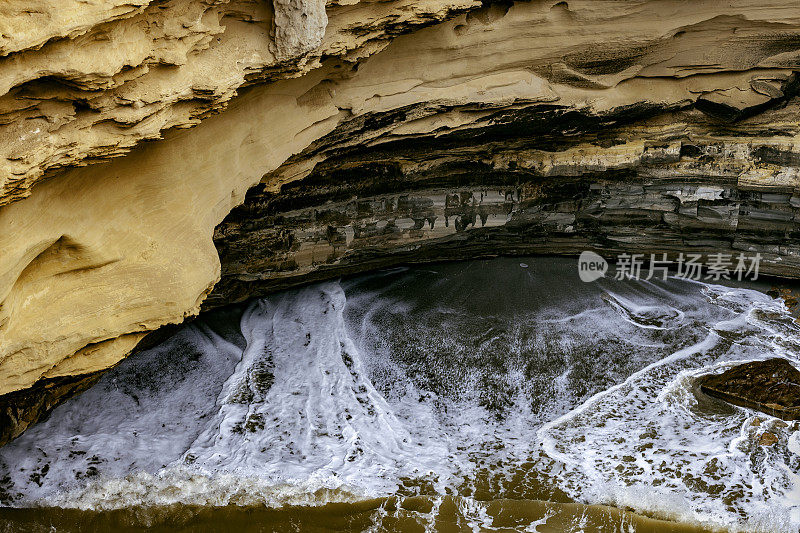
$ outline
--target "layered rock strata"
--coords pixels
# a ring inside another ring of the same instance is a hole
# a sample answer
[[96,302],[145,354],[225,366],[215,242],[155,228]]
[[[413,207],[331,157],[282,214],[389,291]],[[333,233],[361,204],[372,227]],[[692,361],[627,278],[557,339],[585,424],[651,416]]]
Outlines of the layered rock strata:
[[[665,135],[657,128],[649,132],[649,141],[624,141],[628,126],[613,127],[610,115],[602,128],[583,133],[592,140],[575,144],[575,122],[569,120],[570,136],[557,139],[560,110],[545,106],[524,119],[549,125],[547,136],[494,142],[477,147],[458,139],[438,140],[447,147],[439,149],[418,140],[383,150],[354,151],[319,164],[309,176],[284,187],[279,193],[257,188],[216,228],[215,239],[222,261],[222,278],[203,305],[209,308],[305,282],[399,264],[501,255],[548,254],[577,254],[587,249],[612,258],[624,253],[666,258],[675,265],[680,256],[698,255],[705,264],[720,253],[734,271],[737,256],[759,257],[759,271],[748,274],[800,278],[800,196],[792,177],[794,168],[782,165],[790,155],[771,145]],[[566,149],[555,153],[539,147],[542,143],[563,145]],[[672,112],[669,119],[675,120],[682,114]]]
[[800,15],[791,1],[694,2],[689,10],[680,2],[598,0],[501,3],[447,0],[368,2],[209,0],[40,2],[7,2],[0,10],[0,147],[0,394],[19,392],[71,377],[78,381],[118,362],[148,333],[196,314],[202,306],[218,306],[283,286],[394,263],[505,253],[565,253],[587,248],[609,251],[745,250],[762,252],[765,272],[796,277],[797,75],[800,65]]

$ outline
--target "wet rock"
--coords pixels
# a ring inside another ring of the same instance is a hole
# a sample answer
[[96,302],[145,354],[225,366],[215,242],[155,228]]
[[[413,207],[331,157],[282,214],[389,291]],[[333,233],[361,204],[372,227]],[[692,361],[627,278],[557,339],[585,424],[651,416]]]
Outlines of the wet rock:
[[[756,409],[772,416],[788,420],[800,420],[800,372],[786,360],[781,358],[774,358],[763,361],[759,361],[737,365],[721,374],[708,375],[701,378],[700,388],[702,392],[739,406]],[[768,439],[766,432],[760,440]]]
[[41,380],[32,388],[3,395],[0,395],[0,446],[12,440],[21,434],[32,424],[65,399],[77,394],[89,388],[101,378],[103,372],[97,372],[88,375],[70,376]]
[[800,296],[796,287],[793,286],[789,287],[773,287],[766,293],[775,299],[781,299],[784,303],[789,311],[796,317],[800,316],[798,306],[798,296]]
[[764,446],[771,446],[777,443],[778,439],[776,435],[770,432],[764,432],[759,439],[759,445]]

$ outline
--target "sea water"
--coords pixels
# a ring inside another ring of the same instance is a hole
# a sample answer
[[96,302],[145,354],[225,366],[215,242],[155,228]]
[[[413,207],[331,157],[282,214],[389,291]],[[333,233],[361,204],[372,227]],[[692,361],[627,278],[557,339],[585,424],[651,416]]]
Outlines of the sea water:
[[[722,372],[734,363],[781,356],[800,366],[800,330],[782,302],[753,289],[677,279],[579,281],[574,260],[525,257],[384,270],[356,278],[326,282],[272,295],[199,318],[159,345],[129,357],[87,391],[56,408],[49,417],[0,450],[0,519],[5,524],[39,524],[67,530],[161,525],[169,530],[242,522],[261,530],[313,529],[425,531],[618,531],[705,530],[797,532],[800,527],[800,433],[798,426],[704,396],[696,385],[699,375]],[[778,436],[774,446],[758,444],[765,430]]]

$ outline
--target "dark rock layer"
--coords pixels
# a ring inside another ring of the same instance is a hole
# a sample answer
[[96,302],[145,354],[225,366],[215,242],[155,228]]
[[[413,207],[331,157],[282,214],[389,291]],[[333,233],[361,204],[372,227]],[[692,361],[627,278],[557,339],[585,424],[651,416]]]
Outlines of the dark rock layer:
[[[215,239],[222,265],[222,278],[203,306],[208,309],[302,283],[394,265],[504,255],[548,254],[575,255],[587,249],[612,258],[621,252],[664,255],[674,262],[680,254],[700,254],[706,262],[710,255],[761,257],[759,273],[789,278],[800,278],[800,196],[792,170],[795,154],[779,145],[728,137],[737,126],[761,134],[794,107],[774,111],[772,117],[754,117],[746,124],[710,123],[694,109],[656,109],[650,106],[620,109],[605,116],[586,116],[550,105],[518,112],[502,111],[498,119],[474,130],[358,148],[346,145],[344,132],[335,132],[295,159],[324,157],[305,178],[283,186],[277,193],[259,185],[216,229]],[[349,134],[364,137],[368,129],[403,117],[375,116]],[[688,134],[693,128],[707,131],[702,137]],[[678,127],[663,126],[672,120]]]
[[86,375],[70,376],[40,380],[34,387],[0,396],[0,446],[20,435],[32,424],[36,422],[64,400],[86,390],[97,382],[104,373],[103,371]]

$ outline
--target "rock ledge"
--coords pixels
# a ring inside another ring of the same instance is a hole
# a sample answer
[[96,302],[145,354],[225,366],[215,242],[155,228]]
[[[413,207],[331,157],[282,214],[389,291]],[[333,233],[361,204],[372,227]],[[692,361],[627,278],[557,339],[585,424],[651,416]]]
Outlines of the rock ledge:
[[704,376],[700,384],[701,391],[707,394],[739,406],[755,409],[785,420],[800,420],[800,372],[786,360],[781,358],[773,358],[765,360],[738,365],[720,374]]

